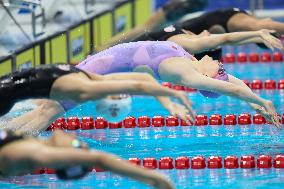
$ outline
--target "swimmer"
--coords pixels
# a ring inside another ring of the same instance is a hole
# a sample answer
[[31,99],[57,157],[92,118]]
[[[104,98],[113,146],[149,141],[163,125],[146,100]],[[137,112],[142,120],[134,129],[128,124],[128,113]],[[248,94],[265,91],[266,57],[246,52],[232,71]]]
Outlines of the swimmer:
[[94,73],[105,74],[124,71],[129,72],[146,72],[151,74],[158,79],[168,82],[185,86],[192,88],[198,89],[204,96],[216,98],[221,94],[231,96],[247,102],[258,112],[259,112],[279,128],[280,124],[273,103],[258,96],[251,91],[242,81],[235,77],[226,73],[221,63],[208,56],[205,56],[199,61],[180,46],[172,42],[166,41],[140,41],[138,42],[133,42],[120,44],[98,53],[88,58],[76,66],[80,69]]
[[[47,99],[37,101],[39,107],[27,113],[15,120],[12,120],[9,129],[20,129],[21,132],[28,131],[43,131],[61,114],[77,105],[87,101],[95,101],[96,105],[96,115],[104,117],[111,122],[118,122],[123,120],[131,110],[131,97],[128,95],[149,95],[156,96],[163,106],[173,114],[180,117],[186,121],[193,121],[194,113],[191,108],[191,102],[187,97],[186,93],[174,90],[164,87],[157,82],[153,77],[148,74],[134,73],[121,73],[106,75],[100,75],[84,71],[71,65],[63,64],[55,64],[51,65],[42,65],[36,68],[32,68],[27,70],[10,74],[0,78],[0,114],[1,116],[8,112],[17,101],[32,98]],[[173,102],[166,96],[170,96],[180,100],[183,105]]]
[[0,130],[0,177],[5,177],[18,176],[31,173],[35,170],[43,168],[47,168],[54,169],[57,177],[60,179],[65,180],[79,179],[88,174],[90,170],[94,167],[113,172],[120,175],[131,178],[160,189],[173,189],[174,187],[172,183],[165,177],[161,174],[154,171],[145,169],[131,164],[123,160],[119,160],[118,157],[102,152],[88,149],[88,146],[84,143],[79,141],[74,135],[65,133],[61,131],[55,131],[51,137],[45,140],[37,139],[39,138],[30,137],[7,130]]
[[[121,35],[118,35],[113,38],[106,44],[98,49],[101,50],[119,43],[132,41],[153,40],[170,40],[177,43],[185,48],[188,48],[192,54],[201,53],[205,51],[210,56],[213,52],[206,50],[214,48],[220,45],[228,44],[233,45],[239,45],[251,43],[255,43],[259,46],[263,48],[267,47],[272,49],[275,48],[282,50],[283,48],[281,41],[271,36],[266,35],[266,37],[250,33],[252,31],[262,31],[267,34],[271,32],[273,36],[278,36],[274,33],[284,34],[284,23],[278,22],[267,18],[265,19],[260,19],[253,16],[242,10],[235,8],[231,9],[222,9],[206,13],[198,17],[179,22],[163,29],[157,28],[167,21],[163,12],[163,9],[158,10],[144,25],[137,26],[132,30]],[[238,32],[230,35],[229,32]],[[191,46],[197,46],[197,47],[189,48]],[[208,43],[204,43],[207,39]],[[218,54],[217,50],[214,54]],[[201,45],[202,49],[198,46]],[[210,35],[211,33],[216,35]],[[201,54],[200,57],[205,54]],[[221,35],[225,33],[228,34]]]

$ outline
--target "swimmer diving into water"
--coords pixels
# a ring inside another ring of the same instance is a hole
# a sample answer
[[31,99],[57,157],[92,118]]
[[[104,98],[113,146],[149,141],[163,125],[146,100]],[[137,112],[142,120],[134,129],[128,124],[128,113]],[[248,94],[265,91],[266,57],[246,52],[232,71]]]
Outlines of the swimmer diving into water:
[[131,178],[149,185],[158,189],[174,189],[173,184],[161,174],[151,170],[149,170],[135,166],[123,160],[117,160],[119,158],[110,154],[93,150],[91,152],[85,143],[80,142],[74,135],[65,133],[61,131],[55,131],[51,137],[46,140],[41,140],[33,137],[29,137],[6,130],[0,130],[0,177],[5,177],[18,176],[30,173],[37,169],[47,168],[54,169],[56,174],[59,179],[67,180],[74,179],[79,179],[88,174],[90,170],[94,167],[113,172],[120,175]]
[[[173,114],[180,117],[186,121],[193,121],[194,113],[191,108],[191,103],[184,92],[177,91],[161,86],[153,77],[148,74],[134,73],[126,73],[105,75],[103,76],[93,73],[86,72],[71,65],[63,64],[55,64],[51,65],[42,65],[36,68],[32,68],[27,70],[10,74],[0,78],[0,114],[1,116],[8,112],[17,101],[32,98],[47,99],[37,101],[39,107],[12,121],[3,127],[15,130],[19,129],[22,132],[43,131],[60,115],[64,112],[74,107],[78,104],[88,101],[95,101],[96,105],[96,112],[97,116],[103,116],[109,121],[118,122],[123,120],[131,110],[131,99],[129,95],[149,95],[156,96],[163,106]],[[172,102],[169,98],[164,96],[171,96],[180,100],[183,105]],[[35,132],[34,136],[39,133]]]
[[273,103],[258,96],[252,92],[250,88],[237,78],[231,75],[227,74],[220,62],[214,60],[208,56],[205,56],[199,61],[187,52],[180,46],[172,42],[166,41],[141,41],[137,42],[133,42],[120,44],[98,53],[88,58],[76,66],[80,69],[94,73],[103,74],[107,74],[117,72],[146,72],[151,74],[158,79],[176,84],[198,89],[204,96],[216,98],[221,94],[231,96],[247,102],[254,109],[278,127],[280,127],[280,123],[275,110]]

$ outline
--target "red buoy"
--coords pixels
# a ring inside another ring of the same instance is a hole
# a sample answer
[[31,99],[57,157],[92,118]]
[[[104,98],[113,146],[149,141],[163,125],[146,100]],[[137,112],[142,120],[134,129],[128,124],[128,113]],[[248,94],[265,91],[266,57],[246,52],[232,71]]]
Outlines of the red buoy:
[[176,169],[188,169],[190,168],[189,157],[181,156],[179,158],[178,156],[175,160],[175,165]]

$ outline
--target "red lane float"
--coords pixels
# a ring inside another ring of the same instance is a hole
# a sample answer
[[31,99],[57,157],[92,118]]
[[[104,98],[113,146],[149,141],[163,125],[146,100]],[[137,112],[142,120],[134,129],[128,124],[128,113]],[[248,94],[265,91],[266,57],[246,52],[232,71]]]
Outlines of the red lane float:
[[80,128],[80,121],[78,117],[68,117],[67,120],[67,129],[70,130],[76,130]]
[[191,160],[191,168],[194,169],[204,169],[206,166],[206,162],[204,157],[202,156],[195,156],[197,157],[193,157]]
[[91,117],[83,117],[81,121],[81,129],[83,130],[87,130],[94,129],[95,127],[95,123],[93,118]]
[[267,89],[276,89],[276,81],[272,80],[266,80],[264,84],[264,88]]
[[262,52],[260,56],[261,62],[271,62],[271,54],[267,52],[263,52],[263,54]]
[[242,113],[244,114],[240,114],[238,117],[238,124],[241,125],[247,125],[251,124],[251,115],[250,114]]
[[124,128],[135,128],[137,124],[136,123],[136,118],[132,116],[130,116],[126,117],[123,121],[123,124]]
[[159,161],[159,169],[173,169],[174,167],[173,163],[173,159],[169,157],[162,157]]
[[212,125],[222,125],[222,115],[218,114],[214,114],[210,116],[209,120],[209,124]]
[[144,128],[142,127],[150,127],[151,123],[150,118],[147,116],[140,116],[138,119],[138,125],[137,123],[138,127]]
[[188,169],[190,168],[190,164],[189,160],[190,161],[189,157],[183,156],[179,157],[178,156],[175,160],[175,168],[178,169]]
[[155,127],[161,127],[165,126],[165,120],[163,116],[154,116],[152,119],[152,125]]
[[170,127],[173,126],[179,126],[179,121],[177,117],[173,116],[167,116],[166,119],[166,126]]
[[234,169],[239,168],[238,158],[235,156],[227,156],[224,160],[224,168],[229,169]]
[[284,89],[284,79],[280,79],[282,80],[279,80],[278,85],[278,89]]
[[253,117],[253,124],[265,124],[266,123],[266,119],[260,114],[255,114]]
[[196,116],[195,125],[198,126],[203,126],[208,125],[208,119],[207,115],[198,115]]
[[128,162],[136,165],[141,165],[141,160],[138,158],[130,158],[129,157]]
[[256,90],[263,89],[263,82],[261,80],[255,79],[257,80],[253,80],[251,83],[251,89]]
[[273,161],[274,163],[273,164],[274,168],[284,168],[284,155],[276,155],[275,159]]
[[227,114],[229,115],[225,115],[224,118],[224,125],[236,125],[237,123],[236,118],[237,120],[236,115],[232,114]]
[[273,55],[273,62],[279,62],[283,61],[283,55],[279,52],[274,52]]
[[143,161],[143,165],[145,168],[152,169],[156,169],[158,167],[157,164],[157,160],[154,158],[144,158]]
[[210,156],[208,159],[207,163],[207,167],[210,169],[218,169],[222,168],[222,157],[218,156]]
[[249,56],[249,62],[254,63],[260,62],[259,61],[259,55],[256,53],[250,53]]
[[257,168],[271,168],[272,166],[272,157],[268,155],[260,155],[257,160]]
[[269,52],[263,52],[259,54],[255,52],[250,52],[252,53],[247,54],[243,52],[240,52],[236,55],[232,53],[227,53],[222,57],[221,62],[228,63],[233,63],[237,61],[239,63],[244,63],[249,62],[253,63],[264,62],[282,62],[283,60],[283,56],[281,52],[274,52],[271,56],[271,53]]
[[245,156],[241,156],[240,165],[241,168],[246,169],[255,168],[255,157],[250,155],[243,155]]
[[106,129],[108,126],[108,124],[106,120],[102,117],[97,117],[95,121],[95,128],[98,129]]
[[232,53],[226,53],[224,58],[224,62],[227,63],[234,63],[236,59],[235,60],[235,55]]
[[237,62],[242,63],[248,62],[247,61],[247,57],[246,53],[240,52],[239,54],[238,52],[237,58]]

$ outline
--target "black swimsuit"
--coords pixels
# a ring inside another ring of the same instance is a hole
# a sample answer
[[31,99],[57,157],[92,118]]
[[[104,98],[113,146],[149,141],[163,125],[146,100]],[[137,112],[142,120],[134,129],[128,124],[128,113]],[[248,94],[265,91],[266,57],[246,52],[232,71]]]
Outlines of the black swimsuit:
[[227,24],[231,17],[237,14],[241,13],[248,14],[246,11],[238,9],[239,8],[233,8],[229,9],[218,9],[218,10],[206,13],[198,17],[184,21],[175,25],[176,26],[180,27],[186,30],[188,30],[196,34],[200,34],[203,30],[207,30],[209,29],[214,25],[220,25],[225,29],[228,34],[229,31],[227,25]]
[[[51,89],[53,84],[59,77],[72,73],[85,72],[71,65],[65,64],[54,64],[50,65],[40,65],[39,67],[35,68],[28,69],[20,72],[15,72],[11,74],[4,76],[0,78],[0,116],[5,114],[11,109],[15,102],[26,99],[31,98],[49,98]],[[87,77],[89,75],[86,73]]]

